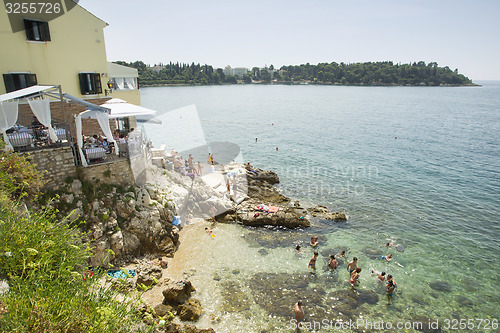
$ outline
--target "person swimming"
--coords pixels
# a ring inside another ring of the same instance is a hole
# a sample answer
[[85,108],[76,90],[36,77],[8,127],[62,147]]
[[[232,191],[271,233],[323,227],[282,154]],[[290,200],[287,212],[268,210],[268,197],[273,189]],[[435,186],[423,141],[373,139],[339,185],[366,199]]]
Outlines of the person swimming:
[[301,253],[301,245],[296,245],[295,250],[299,253]]
[[316,247],[319,243],[318,241],[318,237],[317,236],[313,236],[312,238],[311,236],[311,240],[310,243],[312,247]]
[[382,255],[381,258],[385,260],[386,262],[390,262],[393,258],[392,259],[392,254],[389,254],[385,256]]

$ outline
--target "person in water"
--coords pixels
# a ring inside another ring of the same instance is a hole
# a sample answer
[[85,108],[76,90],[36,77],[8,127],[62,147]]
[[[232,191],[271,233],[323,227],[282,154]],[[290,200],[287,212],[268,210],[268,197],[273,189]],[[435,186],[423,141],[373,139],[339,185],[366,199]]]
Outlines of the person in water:
[[391,283],[392,281],[392,285],[393,283],[396,288],[397,286],[396,281],[394,280],[392,275],[389,274],[387,277],[386,281],[388,282],[386,283]]
[[315,265],[317,260],[318,254],[317,250],[316,252],[315,250],[312,257],[310,260],[309,265],[308,263],[308,268],[311,268],[315,270],[316,269]]
[[351,275],[350,282],[352,285],[359,284],[359,273],[361,272],[361,268],[357,267],[355,271],[353,271]]
[[385,281],[385,277],[386,273],[382,271],[383,272],[373,271],[372,269],[372,274],[376,274],[379,282],[383,282]]
[[302,307],[303,304],[301,300],[298,301],[298,302],[294,304],[294,312],[297,328],[299,327],[299,323],[304,319],[305,315],[304,311]]
[[297,245],[295,248],[295,250],[299,253],[301,253],[301,245]]
[[316,247],[319,243],[318,241],[318,237],[317,236],[313,236],[312,238],[311,236],[311,240],[310,243],[312,247]]
[[385,259],[386,262],[390,262],[392,259],[392,254],[389,254],[385,256],[382,256],[382,259]]
[[395,288],[396,287],[392,280],[390,280],[387,285],[386,287],[387,295],[390,299],[394,294]]
[[334,255],[330,255],[330,259],[328,265],[331,269],[336,269],[338,267],[338,263]]
[[347,269],[351,275],[357,268],[357,261],[358,261],[357,257],[354,257],[352,261],[347,265]]

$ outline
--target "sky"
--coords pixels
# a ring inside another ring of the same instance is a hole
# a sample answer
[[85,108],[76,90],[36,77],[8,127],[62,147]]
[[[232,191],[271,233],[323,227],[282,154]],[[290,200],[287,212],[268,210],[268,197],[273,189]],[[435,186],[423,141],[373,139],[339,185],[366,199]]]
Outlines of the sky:
[[447,66],[474,80],[500,80],[500,0],[494,0],[253,0],[145,0],[141,1],[123,0],[79,0],[80,5],[110,25],[104,29],[107,57],[109,61],[123,60],[128,62],[140,60],[150,65],[172,62],[209,64],[217,68],[230,67],[261,67],[273,65],[278,68],[284,65],[315,64],[322,62],[352,63],[372,61],[391,61],[395,63],[436,62],[442,67]]

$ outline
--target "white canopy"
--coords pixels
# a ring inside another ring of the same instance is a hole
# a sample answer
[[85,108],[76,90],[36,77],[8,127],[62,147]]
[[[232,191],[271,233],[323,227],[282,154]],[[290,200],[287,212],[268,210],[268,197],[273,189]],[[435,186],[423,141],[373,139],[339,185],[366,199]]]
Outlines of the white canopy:
[[121,99],[117,98],[113,98],[100,106],[106,107],[111,110],[110,118],[119,118],[133,116],[139,117],[144,116],[154,116],[156,113],[156,111],[142,107],[137,105],[131,104]]
[[[107,139],[108,143],[115,142],[110,128],[109,121],[109,114],[99,111],[95,111],[87,110],[75,116],[76,127],[77,137],[77,143],[83,167],[89,166],[82,150],[83,144],[82,123],[82,119],[97,119],[97,120]],[[115,144],[115,151],[118,156],[119,153],[118,146]]]
[[21,98],[30,95],[36,94],[46,90],[48,90],[57,87],[48,85],[44,86],[40,85],[35,85],[33,86],[21,89],[8,93],[1,95],[0,96],[0,102],[6,101],[8,100]]

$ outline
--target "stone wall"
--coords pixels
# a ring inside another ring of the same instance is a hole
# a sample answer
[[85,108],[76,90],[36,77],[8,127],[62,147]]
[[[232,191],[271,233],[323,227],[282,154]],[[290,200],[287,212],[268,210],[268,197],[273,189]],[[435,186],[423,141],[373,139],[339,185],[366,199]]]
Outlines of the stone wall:
[[134,186],[135,182],[134,178],[128,159],[116,161],[94,165],[90,165],[87,167],[79,167],[79,176],[83,178],[83,180],[89,181],[93,181],[96,179],[106,183],[125,186]]
[[125,186],[135,186],[135,180],[128,159],[126,159],[84,167],[76,167],[73,154],[71,147],[60,147],[56,148],[46,149],[24,153],[29,161],[36,164],[37,170],[44,173],[44,177],[47,181],[45,188],[50,189],[56,189],[64,184],[67,177],[76,178],[81,178],[88,181],[93,181],[97,179],[107,183]]
[[42,150],[25,153],[26,156],[29,161],[36,164],[36,168],[41,172],[44,172],[45,179],[48,181],[45,187],[50,189],[54,189],[64,184],[65,179],[68,177],[76,178],[76,168],[73,153],[71,147],[60,147],[58,148],[44,149]]

